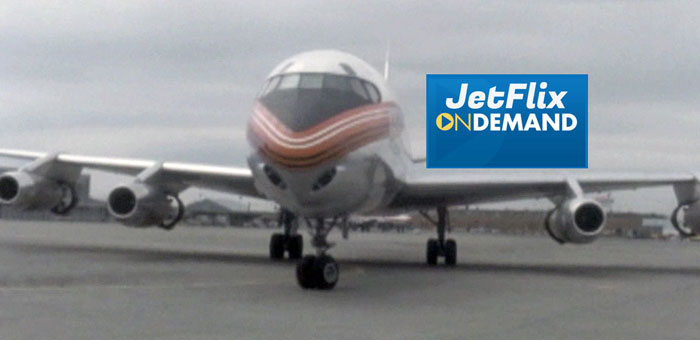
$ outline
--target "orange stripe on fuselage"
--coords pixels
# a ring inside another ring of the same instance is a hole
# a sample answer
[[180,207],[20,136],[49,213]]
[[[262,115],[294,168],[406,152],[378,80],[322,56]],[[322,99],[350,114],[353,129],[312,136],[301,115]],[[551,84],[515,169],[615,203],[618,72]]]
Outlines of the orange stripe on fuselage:
[[262,104],[258,102],[248,125],[248,138],[252,146],[269,159],[284,166],[295,168],[310,167],[326,161],[339,158],[350,152],[379,139],[384,138],[389,135],[391,127],[398,115],[398,107],[392,103],[383,103],[364,106],[343,112],[303,131],[296,132],[292,131],[267,110]]

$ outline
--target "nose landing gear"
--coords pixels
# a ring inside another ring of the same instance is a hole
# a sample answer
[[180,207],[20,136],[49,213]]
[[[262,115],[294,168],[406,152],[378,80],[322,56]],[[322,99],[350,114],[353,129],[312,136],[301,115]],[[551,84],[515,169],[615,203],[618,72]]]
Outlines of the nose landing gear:
[[295,260],[301,258],[303,253],[303,236],[297,233],[297,217],[292,213],[286,210],[281,210],[279,222],[284,226],[284,233],[274,233],[271,237],[269,246],[270,258],[274,260],[280,260],[284,258],[285,251],[288,252],[289,259]]
[[[298,283],[303,289],[315,289],[328,290],[334,288],[338,281],[339,277],[339,268],[338,264],[331,256],[326,254],[326,251],[331,248],[334,244],[327,242],[327,238],[328,234],[338,222],[338,218],[334,218],[327,226],[325,219],[319,218],[314,221],[313,230],[312,245],[316,250],[316,255],[309,255],[305,256],[298,262],[296,270],[296,275]],[[312,226],[312,221],[308,220],[307,223]]]
[[437,227],[438,239],[430,239],[427,241],[426,252],[427,265],[433,266],[437,264],[439,257],[444,257],[445,264],[448,266],[452,266],[456,265],[457,259],[457,245],[454,239],[449,239],[445,240],[445,234],[448,216],[448,213],[446,207],[442,206],[437,208],[438,220],[435,220],[426,213],[422,211],[420,213],[429,221]]
[[297,266],[296,271],[297,280],[300,286],[305,289],[315,289],[328,290],[334,288],[339,278],[339,268],[337,262],[330,256],[325,254],[320,256],[310,255],[304,256]]

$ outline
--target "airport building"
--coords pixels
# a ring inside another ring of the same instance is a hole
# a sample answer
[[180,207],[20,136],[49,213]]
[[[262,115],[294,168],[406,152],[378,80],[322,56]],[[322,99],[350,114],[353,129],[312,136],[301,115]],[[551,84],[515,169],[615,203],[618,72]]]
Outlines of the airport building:
[[267,226],[276,225],[277,212],[273,211],[262,211],[251,209],[251,204],[232,200],[227,200],[203,198],[203,199],[191,203],[186,206],[185,215],[183,222],[188,225],[199,226],[218,226],[222,227],[231,226],[243,226],[252,224],[256,226]]

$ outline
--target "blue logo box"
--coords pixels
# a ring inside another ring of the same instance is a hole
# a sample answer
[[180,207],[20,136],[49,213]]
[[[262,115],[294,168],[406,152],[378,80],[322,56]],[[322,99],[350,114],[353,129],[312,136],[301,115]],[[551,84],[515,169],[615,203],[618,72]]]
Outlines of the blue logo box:
[[427,168],[588,168],[588,74],[563,74],[533,75],[525,74],[507,75],[503,74],[491,75],[428,74],[426,78],[427,86],[426,118],[427,132]]

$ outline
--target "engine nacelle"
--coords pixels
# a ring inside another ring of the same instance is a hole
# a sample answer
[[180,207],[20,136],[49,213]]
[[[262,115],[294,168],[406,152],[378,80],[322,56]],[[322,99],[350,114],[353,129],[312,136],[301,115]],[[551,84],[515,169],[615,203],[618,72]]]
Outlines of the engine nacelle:
[[686,204],[680,204],[673,212],[671,216],[671,221],[676,230],[678,231],[681,236],[691,237],[700,234],[700,200]]
[[68,210],[62,208],[72,208],[77,202],[73,188],[64,183],[48,180],[40,176],[35,175],[22,171],[6,172],[0,176],[0,203],[13,206],[18,209],[24,210],[35,209],[54,209],[56,213],[62,213]]
[[579,244],[592,242],[599,236],[605,226],[606,215],[599,203],[593,200],[580,198],[576,198],[564,202],[556,208],[549,212],[545,220],[545,226],[551,237],[560,243],[570,242]]
[[[184,212],[184,208],[181,201],[175,196],[167,194],[155,187],[140,183],[131,183],[131,184],[119,186],[112,190],[107,199],[107,206],[108,210],[113,217],[125,225],[135,227],[146,227],[158,225],[165,229],[170,229],[181,219]],[[178,206],[173,206],[174,200]]]

